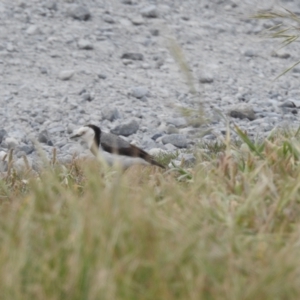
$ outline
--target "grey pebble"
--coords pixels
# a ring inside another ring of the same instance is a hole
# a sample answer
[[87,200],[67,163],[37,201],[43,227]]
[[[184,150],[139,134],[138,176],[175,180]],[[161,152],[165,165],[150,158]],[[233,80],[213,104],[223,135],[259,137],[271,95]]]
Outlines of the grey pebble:
[[89,101],[89,102],[93,100],[93,99],[90,93],[86,92],[84,93],[82,93],[81,96],[83,101]]
[[79,39],[77,43],[79,49],[84,50],[92,50],[94,48],[92,43],[88,40],[84,39]]
[[12,137],[7,137],[4,141],[4,143],[8,149],[15,149],[19,144],[18,140]]
[[280,105],[278,106],[281,107],[292,108],[296,108],[296,106],[294,102],[290,100],[288,100],[286,101]]
[[184,166],[186,166],[187,167],[192,165],[195,164],[196,160],[196,157],[191,153],[180,153],[178,157],[178,159],[179,159],[184,162]]
[[133,119],[125,123],[118,125],[111,130],[112,133],[118,135],[129,136],[137,132],[139,128],[139,125],[137,121]]
[[79,5],[75,5],[71,7],[68,12],[68,15],[75,19],[82,21],[86,21],[90,19],[91,18],[91,14],[89,10],[84,6]]
[[130,94],[134,97],[138,99],[140,99],[147,96],[149,92],[147,88],[142,86],[138,86],[136,87],[132,87],[131,90]]
[[41,32],[37,25],[31,25],[27,28],[26,33],[29,35],[35,35],[41,33]]
[[111,121],[111,122],[115,120],[120,118],[122,116],[116,107],[104,107],[101,111],[102,117],[103,119]]
[[158,16],[159,16],[157,7],[154,5],[150,5],[146,7],[145,7],[140,11],[142,16],[148,18],[158,18]]
[[115,21],[112,16],[108,15],[110,14],[105,14],[103,17],[103,19],[106,23],[113,24],[115,23]]
[[34,150],[34,147],[32,146],[27,145],[23,145],[19,147],[19,151],[20,150],[26,154],[27,155],[31,154]]
[[75,71],[73,70],[64,70],[60,72],[58,76],[59,79],[65,81],[71,79],[75,73]]
[[144,58],[143,54],[139,53],[130,52],[127,52],[123,53],[121,57],[122,59],[135,60],[143,60]]
[[169,134],[171,135],[166,135],[162,137],[162,140],[163,144],[167,144],[169,143],[179,148],[186,148],[188,143],[185,135],[179,134]]
[[107,75],[103,73],[99,73],[97,74],[98,78],[102,79],[106,79],[107,77]]
[[0,144],[1,144],[5,136],[6,138],[7,134],[7,133],[5,129],[0,129]]
[[152,36],[159,36],[159,30],[157,29],[150,29],[150,32]]
[[170,118],[166,120],[167,125],[168,124],[171,124],[175,126],[176,128],[180,128],[185,127],[187,126],[187,122],[185,118],[181,117],[177,117],[179,118]]
[[38,141],[41,143],[48,144],[49,140],[50,142],[49,134],[47,130],[44,130],[40,132],[38,136]]
[[136,16],[134,17],[133,17],[130,19],[133,25],[139,26],[144,24],[145,23],[144,19],[140,16]]
[[251,121],[255,119],[256,119],[255,113],[254,112],[252,106],[245,104],[242,104],[234,106],[229,110],[229,115],[234,118],[243,119],[247,118]]
[[251,49],[246,49],[248,50],[244,51],[244,55],[247,57],[252,57],[250,58],[257,56],[257,55],[256,51],[255,51]]
[[211,75],[207,75],[203,74],[204,75],[200,75],[199,79],[200,83],[207,84],[213,83],[214,79]]
[[291,56],[290,54],[286,52],[282,53],[272,52],[271,56],[274,57],[280,58],[283,59],[287,59],[291,57]]

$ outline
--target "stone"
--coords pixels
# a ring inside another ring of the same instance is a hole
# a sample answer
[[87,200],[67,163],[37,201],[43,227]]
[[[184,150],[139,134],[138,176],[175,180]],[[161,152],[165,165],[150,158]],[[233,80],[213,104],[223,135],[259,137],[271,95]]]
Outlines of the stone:
[[254,111],[252,107],[252,106],[245,104],[240,104],[230,108],[228,113],[231,117],[235,118],[244,119],[248,118],[251,121],[255,120],[256,118]]
[[93,99],[90,93],[86,92],[84,93],[82,93],[81,96],[83,101],[87,101],[91,102]]
[[167,126],[166,131],[167,134],[174,134],[179,132],[179,130],[172,124],[171,124]]
[[107,75],[103,73],[98,73],[97,75],[99,79],[101,79],[105,80],[107,77]]
[[257,54],[254,50],[250,49],[246,49],[248,50],[244,51],[244,55],[247,57],[252,57],[250,58],[257,56]]
[[286,52],[282,53],[278,53],[274,51],[273,51],[271,55],[273,57],[275,57],[283,59],[287,59],[291,57],[291,56],[290,54]]
[[106,107],[102,109],[101,113],[104,120],[108,120],[112,122],[113,121],[120,118],[121,117],[120,113],[117,108],[113,107]]
[[75,71],[73,70],[64,70],[60,72],[58,76],[59,79],[65,81],[71,79],[75,73]]
[[157,29],[150,29],[150,32],[152,36],[159,36],[159,30]]
[[38,136],[38,142],[46,144],[48,144],[49,140],[50,142],[49,134],[47,130],[44,130],[40,132]]
[[68,15],[73,18],[77,20],[83,21],[87,21],[88,20],[91,18],[91,14],[89,10],[84,6],[78,5],[74,5],[73,8],[72,6],[68,12]]
[[177,117],[179,118],[170,118],[166,120],[166,123],[169,124],[173,125],[177,128],[187,127],[185,126],[187,126],[187,122],[185,118],[181,117]]
[[138,99],[140,99],[147,96],[148,94],[148,89],[146,87],[140,86],[136,86],[138,87],[132,87],[131,90],[130,94],[134,97]]
[[0,172],[3,173],[1,172],[6,172],[7,170],[8,165],[7,160],[7,153],[3,151],[0,151]]
[[19,150],[22,151],[27,155],[31,154],[34,150],[34,147],[33,146],[25,145],[21,145],[23,146],[19,147]]
[[77,43],[78,48],[82,50],[92,50],[94,48],[92,43],[88,40],[84,39],[79,39]]
[[110,14],[105,14],[103,17],[103,19],[106,23],[113,24],[115,23],[115,21],[112,16],[108,15]]
[[148,18],[157,18],[159,16],[157,8],[155,5],[150,5],[146,7],[145,7],[140,11],[142,16]]
[[142,61],[144,58],[143,54],[139,53],[128,52],[124,53],[123,53],[121,57],[123,59],[134,60],[138,60]]
[[137,132],[139,128],[139,125],[137,121],[133,119],[129,121],[116,126],[116,127],[111,130],[112,133],[118,135],[129,136]]
[[134,17],[133,17],[130,19],[133,25],[139,26],[144,24],[145,23],[144,19],[140,16],[136,16]]
[[286,101],[280,105],[278,106],[281,107],[292,108],[296,108],[296,106],[294,102],[290,100],[288,100]]
[[185,135],[179,134],[169,134],[171,135],[166,135],[162,137],[162,140],[163,144],[169,144],[169,143],[175,146],[175,147],[182,148],[186,148],[188,143]]
[[214,79],[211,75],[205,74],[201,74],[203,75],[200,75],[199,79],[200,83],[206,84],[210,84],[213,83]]
[[196,157],[191,153],[180,153],[178,157],[178,159],[179,159],[183,162],[185,167],[188,167],[194,165],[196,161]]
[[6,138],[7,134],[7,133],[5,129],[0,129],[0,144],[1,144],[5,136]]
[[18,140],[12,137],[7,137],[4,142],[6,145],[8,149],[15,149],[19,144],[19,142],[17,141]]
[[39,28],[35,25],[31,25],[27,28],[26,33],[29,35],[33,35],[40,34],[41,32]]

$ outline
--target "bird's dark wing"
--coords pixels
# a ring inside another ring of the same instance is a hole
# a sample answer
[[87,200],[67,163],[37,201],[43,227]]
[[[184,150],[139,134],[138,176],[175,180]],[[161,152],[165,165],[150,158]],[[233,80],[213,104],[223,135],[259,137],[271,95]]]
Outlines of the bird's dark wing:
[[158,166],[162,168],[166,168],[163,165],[155,161],[153,157],[149,154],[143,150],[133,145],[121,138],[115,135],[109,133],[105,133],[103,132],[102,131],[100,144],[103,150],[107,152],[126,156],[133,157],[138,157],[143,159],[149,163]]

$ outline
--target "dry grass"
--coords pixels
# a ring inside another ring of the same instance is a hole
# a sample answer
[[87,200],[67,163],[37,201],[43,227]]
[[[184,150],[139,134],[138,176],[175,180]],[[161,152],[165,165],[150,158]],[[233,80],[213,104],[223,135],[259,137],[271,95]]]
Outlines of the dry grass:
[[70,166],[52,165],[38,176],[28,172],[22,174],[15,172],[12,165],[9,175],[1,180],[0,191],[0,280],[1,299],[150,299],[231,299],[300,299],[300,240],[300,143],[297,135],[278,135],[257,146],[241,133],[244,143],[242,151],[228,141],[225,150],[216,155],[212,154],[199,155],[199,161],[193,169],[174,168],[165,173],[155,168],[135,167],[122,173],[115,170],[106,170],[93,162],[84,167],[82,162],[74,161]]
[[[298,15],[289,10],[285,8],[275,10],[261,11],[256,14],[253,18],[260,19],[272,19],[276,21],[278,25],[275,25],[263,33],[263,35],[269,38],[281,40],[281,48],[289,45],[298,41],[299,37],[300,27],[300,19]],[[280,77],[287,73],[299,64],[300,60],[299,60],[278,75],[274,80],[276,80]]]

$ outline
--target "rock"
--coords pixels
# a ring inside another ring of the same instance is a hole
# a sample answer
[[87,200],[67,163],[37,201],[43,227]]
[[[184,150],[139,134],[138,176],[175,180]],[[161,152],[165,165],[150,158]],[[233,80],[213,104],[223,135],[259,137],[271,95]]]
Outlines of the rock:
[[7,137],[4,142],[8,149],[15,149],[19,144],[19,143],[15,138],[11,137]]
[[75,73],[75,71],[73,70],[64,70],[60,72],[58,76],[59,79],[65,81],[71,79]]
[[150,32],[152,36],[159,36],[159,30],[157,29],[150,29]]
[[148,18],[157,18],[159,14],[158,13],[157,7],[154,5],[150,5],[146,7],[142,9],[141,8],[141,12],[140,10],[142,16]]
[[[31,168],[32,168],[32,159],[28,157],[27,158],[26,163],[23,157],[21,157],[17,159],[14,163],[14,168],[19,172],[26,170],[28,167]],[[27,164],[28,162],[28,166]]]
[[46,130],[44,130],[40,132],[38,136],[38,142],[46,144],[48,144],[50,140],[48,131]]
[[92,50],[94,48],[92,43],[89,41],[85,39],[80,39],[79,41],[78,39],[77,45],[79,49],[84,50]]
[[200,83],[207,84],[213,83],[214,79],[211,75],[205,74],[201,75],[200,75],[199,79]]
[[106,23],[113,24],[115,23],[115,20],[112,18],[113,17],[108,14],[105,14],[103,17],[103,19]]
[[107,75],[103,73],[98,73],[97,75],[99,79],[103,79],[103,80],[107,78]]
[[34,147],[33,146],[25,145],[21,145],[23,146],[19,147],[19,150],[23,151],[26,155],[29,155],[30,154],[34,151]]
[[135,60],[139,60],[142,61],[144,59],[143,54],[139,53],[127,52],[126,53],[122,53],[124,54],[120,57],[123,59]]
[[139,125],[137,121],[133,119],[125,123],[118,125],[110,131],[114,134],[118,135],[129,136],[137,132],[139,128]]
[[252,107],[246,104],[241,104],[234,106],[229,109],[229,115],[234,118],[244,119],[247,118],[251,121],[255,119],[256,117]]
[[41,74],[47,74],[48,72],[47,68],[43,67],[41,67],[40,70]]
[[132,4],[132,0],[121,0],[121,3],[131,5]]
[[89,102],[93,100],[93,99],[90,93],[86,92],[84,93],[82,93],[81,96],[83,101],[89,101]]
[[167,125],[168,124],[171,124],[175,126],[176,128],[180,128],[185,127],[187,126],[187,122],[185,118],[181,117],[177,117],[179,118],[170,118],[166,120]]
[[167,151],[171,153],[176,151],[179,149],[172,144],[170,143],[167,144],[164,145],[164,146],[166,150]]
[[7,136],[7,133],[5,129],[0,129],[0,144],[1,144],[5,136]]
[[179,159],[183,162],[185,167],[188,167],[194,164],[195,164],[196,160],[195,156],[193,154],[189,153],[180,153],[178,157],[178,159]]
[[149,150],[148,153],[153,156],[166,155],[168,154],[168,151],[165,150],[160,148],[153,148]]
[[49,0],[45,2],[44,5],[47,9],[57,11],[58,7],[57,8],[57,4],[56,2],[52,0]]
[[145,87],[139,86],[137,87],[132,87],[131,90],[130,94],[134,97],[138,99],[140,99],[147,96],[148,94],[148,89]]
[[102,117],[103,119],[111,121],[111,122],[115,120],[120,118],[121,117],[120,113],[117,108],[113,107],[106,107],[102,109],[101,114],[102,112]]
[[171,135],[167,135],[163,136],[162,140],[163,144],[167,144],[169,143],[175,146],[175,147],[182,148],[186,148],[187,146],[187,140],[185,135],[179,134],[169,134]]
[[290,54],[285,52],[283,53],[278,53],[273,51],[271,55],[273,57],[275,57],[283,59],[287,59],[291,57],[291,56]]
[[32,25],[28,27],[26,31],[27,34],[29,35],[33,35],[40,34],[41,32],[39,28],[35,25]]
[[45,118],[39,116],[35,118],[35,122],[40,123],[38,124],[43,124],[45,122]]
[[280,105],[278,106],[281,107],[292,108],[296,108],[296,106],[294,102],[289,100],[286,101]]
[[91,18],[91,14],[87,8],[83,6],[79,5],[73,5],[75,6],[71,7],[68,13],[69,16],[75,19],[82,21],[86,21],[90,19]]
[[3,151],[0,151],[0,172],[6,172],[7,170],[8,163],[7,162],[7,153]]
[[133,25],[139,26],[144,24],[145,23],[144,19],[140,16],[135,16],[137,17],[133,17],[130,19]]
[[244,53],[245,56],[248,57],[252,57],[250,58],[257,56],[257,54],[254,50],[250,49],[247,49]]
[[177,128],[172,124],[171,123],[168,127],[167,125],[166,133],[169,134],[174,134],[179,132]]

